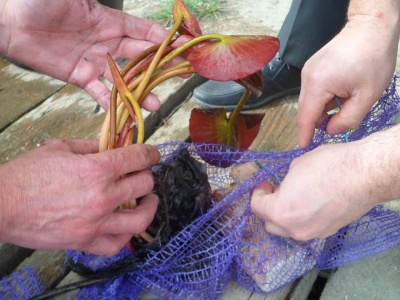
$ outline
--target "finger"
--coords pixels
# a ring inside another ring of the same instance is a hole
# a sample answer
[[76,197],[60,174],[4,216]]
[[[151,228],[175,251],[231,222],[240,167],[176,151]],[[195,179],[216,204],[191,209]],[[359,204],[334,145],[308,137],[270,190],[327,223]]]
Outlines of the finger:
[[134,39],[145,40],[149,41],[155,44],[162,43],[166,37],[168,33],[162,26],[154,22],[148,21],[128,14],[124,14],[125,20],[123,20],[123,24],[125,25],[124,30],[124,34]]
[[158,206],[158,197],[154,194],[148,194],[141,200],[139,205],[134,209],[130,209],[116,210],[110,217],[104,225],[101,230],[105,233],[112,234],[125,234],[136,235],[144,232],[151,223],[152,222]]
[[116,50],[115,56],[113,53],[114,58],[115,57],[120,57],[132,59],[150,47],[154,45],[152,42],[143,40],[138,40],[137,38],[133,37],[126,37],[121,40],[121,41]]
[[333,99],[326,104],[324,112],[328,113],[329,112],[331,111],[340,109],[342,105],[345,101],[343,98],[337,98],[339,99],[339,103],[337,103],[335,99]]
[[332,93],[327,92],[323,90],[319,87],[311,84],[302,83],[299,99],[299,107],[297,120],[298,130],[298,143],[300,147],[305,147],[309,145],[314,135],[314,132],[321,115],[324,113],[326,103],[328,103],[333,97]]
[[126,176],[118,180],[112,185],[111,185],[109,190],[110,194],[110,199],[115,199],[111,205],[113,209],[127,202],[141,197],[150,193],[153,189],[154,185],[154,181],[152,173],[148,170],[142,170]]
[[85,86],[82,87],[102,108],[107,111],[109,110],[110,102],[110,91],[101,81],[96,79],[90,82]]
[[150,94],[146,96],[141,105],[142,107],[148,111],[153,112],[157,111],[160,107],[160,101],[157,96],[153,94]]
[[319,129],[324,122],[328,116],[327,112],[326,114],[325,112],[324,115],[323,113],[317,121],[316,124],[316,128]]
[[286,230],[279,226],[271,222],[266,221],[265,224],[265,229],[268,233],[279,236],[284,237],[291,237],[290,233]]
[[51,139],[46,141],[41,145],[43,146],[52,147],[50,148],[56,150],[61,150],[70,151],[76,154],[88,154],[97,153],[98,151],[99,145],[99,141],[97,140],[81,139],[74,140],[58,139]]
[[270,205],[273,201],[274,196],[273,191],[274,187],[265,181],[264,183],[257,187],[253,192],[251,202],[251,206],[252,210],[256,215],[265,220],[265,228],[269,233],[277,235],[284,237],[289,237],[290,233],[286,230],[272,221],[269,217],[270,212],[271,212],[274,206]]
[[128,243],[132,236],[131,234],[123,234],[119,235],[106,235],[100,236],[96,238],[88,245],[84,247],[80,250],[92,253],[92,254],[102,256],[114,256]]
[[356,128],[362,121],[369,111],[370,107],[361,105],[359,102],[354,100],[355,99],[350,99],[344,104],[342,108],[339,112],[332,116],[327,125],[327,130],[328,134],[334,135],[339,134],[347,130]]
[[160,154],[156,147],[149,145],[145,144],[145,145],[134,144],[129,146],[102,152],[97,155],[97,158],[102,166],[106,166],[109,173],[112,178],[116,178],[133,172],[142,170],[158,162],[160,158]]
[[272,185],[267,182],[264,182],[256,188],[254,190],[252,194],[251,203],[251,208],[254,213],[258,216],[264,219],[267,218],[266,210],[267,208],[268,196],[273,193],[273,189]]

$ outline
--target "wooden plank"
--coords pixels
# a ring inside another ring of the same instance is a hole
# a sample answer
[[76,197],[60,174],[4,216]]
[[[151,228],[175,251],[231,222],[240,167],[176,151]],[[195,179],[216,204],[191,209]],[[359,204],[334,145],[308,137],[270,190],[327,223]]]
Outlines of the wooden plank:
[[19,266],[16,270],[26,267],[30,268],[34,270],[35,274],[45,289],[50,288],[54,286],[61,280],[65,277],[68,272],[68,269],[64,263],[66,257],[64,251],[58,250],[36,250],[32,255],[24,260]]
[[172,141],[185,141],[189,139],[189,128],[188,128],[190,116],[191,111],[196,105],[192,99],[182,104],[182,105],[173,115],[168,118],[163,120],[163,124],[150,136],[146,143],[154,145],[165,143]]
[[297,133],[296,122],[296,118],[298,106],[297,105],[298,95],[291,95],[274,101],[260,109],[254,110],[254,112],[264,112],[265,116],[262,122],[262,125],[256,139],[250,147],[252,150],[263,151],[285,151],[294,149],[297,144],[296,141]]
[[17,155],[28,151],[47,140],[54,137],[63,138],[94,138],[98,137],[104,117],[103,111],[96,109],[97,105],[85,92],[72,85],[68,85],[60,91],[46,100],[43,104],[31,111],[15,122],[0,134],[0,162],[3,163],[13,158]]
[[334,300],[339,299],[354,300],[375,299],[390,300],[399,299],[400,291],[400,246],[388,252],[378,255],[363,259],[357,262],[340,267],[335,273],[331,275],[327,282],[320,298],[322,300]]
[[5,276],[9,275],[23,260],[34,252],[34,250],[25,248],[10,244],[0,243],[0,258],[1,256],[0,265],[0,279]]
[[62,88],[66,83],[36,72],[25,70],[9,62],[2,57],[0,57],[0,100],[2,108],[0,111],[0,131],[2,130],[28,111],[39,105],[39,104]]
[[309,297],[310,293],[317,278],[320,271],[314,268],[308,273],[304,276],[296,281],[288,298],[288,300],[307,300]]
[[244,299],[253,300],[280,300],[285,299],[290,292],[291,288],[291,285],[287,285],[278,290],[267,295],[263,295],[251,292],[241,287],[235,282],[231,281],[222,295],[220,300],[240,300]]

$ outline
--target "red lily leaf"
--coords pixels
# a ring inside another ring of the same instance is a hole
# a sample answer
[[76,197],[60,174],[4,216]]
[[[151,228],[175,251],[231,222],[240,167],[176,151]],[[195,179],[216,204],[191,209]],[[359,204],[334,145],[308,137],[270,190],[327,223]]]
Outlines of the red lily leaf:
[[260,114],[239,114],[238,118],[239,123],[236,129],[239,143],[241,148],[248,149],[251,145],[256,137],[258,133],[263,119],[265,115],[264,113]]
[[263,89],[263,76],[261,70],[257,72],[246,77],[242,79],[237,80],[237,83],[241,84],[243,86],[247,89],[252,93],[258,97],[261,96]]
[[234,127],[229,125],[225,109],[221,108],[215,109],[211,109],[203,110],[194,108],[192,111],[189,123],[189,129],[191,140],[192,142],[197,143],[224,144],[223,145],[235,146],[237,143],[233,139],[235,138],[234,131]]
[[[210,144],[219,144],[229,146],[225,148],[221,147],[231,154],[233,147],[237,149],[248,149],[254,140],[258,133],[264,114],[239,114],[236,122],[232,125],[229,124],[225,109],[220,108],[218,109],[209,109],[205,110],[197,109],[192,109],[189,125],[189,129],[191,141],[197,144],[203,143]],[[225,158],[226,153],[212,158],[209,156],[202,155],[201,150],[198,154],[208,163],[222,167],[227,167],[240,157],[239,153],[234,154],[234,159]],[[203,146],[198,146],[199,151]]]
[[198,73],[209,79],[220,81],[236,80],[244,78],[262,69],[276,54],[279,48],[279,41],[276,37],[256,35],[256,36],[238,35],[240,36],[226,36],[220,41],[206,43],[202,43],[202,47],[195,51],[191,51],[187,58]]
[[180,35],[184,35],[189,34],[187,35],[197,36],[202,34],[199,24],[196,18],[190,11],[186,5],[181,0],[177,0],[174,4],[173,11],[174,23],[178,18],[178,16],[182,16],[183,19],[182,24],[178,31]]

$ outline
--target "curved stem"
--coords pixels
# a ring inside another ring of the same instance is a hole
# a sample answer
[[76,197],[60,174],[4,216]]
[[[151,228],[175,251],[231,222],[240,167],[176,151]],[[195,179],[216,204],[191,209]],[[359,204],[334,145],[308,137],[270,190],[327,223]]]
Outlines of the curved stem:
[[228,120],[228,124],[232,126],[237,117],[245,103],[246,103],[250,95],[250,90],[246,88],[245,92],[240,100],[238,104],[235,108],[233,112],[229,115]]
[[157,51],[155,56],[147,69],[143,78],[140,82],[138,86],[133,95],[135,99],[139,99],[152,75],[158,66],[159,62],[163,55],[166,48],[169,44],[173,38],[175,34],[181,25],[183,18],[183,17],[179,15],[173,27],[170,31],[165,39]]
[[201,35],[196,37],[177,48],[161,60],[157,68],[161,68],[167,63],[181,54],[185,51],[199,43],[205,41],[213,40],[217,40],[221,41],[227,37],[226,35],[216,34],[209,34],[205,35]]
[[183,62],[179,68],[175,66],[160,73],[156,76],[152,78],[145,90],[143,92],[141,98],[138,100],[141,101],[157,86],[163,82],[169,79],[174,77],[183,75],[196,73],[195,69],[191,66],[189,62]]
[[[137,143],[139,144],[143,144],[144,142],[144,122],[142,113],[140,105],[139,105],[137,100],[133,98],[132,94],[128,93],[127,97],[130,101],[132,105],[133,109],[135,113],[136,121],[136,127],[138,132],[137,139]],[[126,108],[128,107],[126,106],[125,106]]]

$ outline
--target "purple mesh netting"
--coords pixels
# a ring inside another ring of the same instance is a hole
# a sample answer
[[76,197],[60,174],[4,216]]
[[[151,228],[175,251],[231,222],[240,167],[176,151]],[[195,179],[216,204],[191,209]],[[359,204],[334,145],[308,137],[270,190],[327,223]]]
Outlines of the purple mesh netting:
[[43,291],[43,286],[37,277],[33,269],[26,267],[24,267],[5,277],[0,280],[0,298],[3,299],[16,300],[27,299],[40,293]]
[[[322,128],[316,134],[310,147],[281,153],[245,151],[216,145],[197,145],[180,142],[173,142],[159,146],[163,161],[169,161],[181,148],[187,148],[192,156],[200,162],[204,162],[201,158],[207,156],[207,161],[231,161],[236,163],[228,168],[220,168],[206,164],[209,180],[213,190],[217,190],[224,196],[222,200],[214,201],[212,208],[170,240],[160,251],[149,250],[146,256],[138,262],[128,271],[105,283],[82,289],[77,297],[81,299],[136,299],[141,289],[149,291],[161,299],[218,299],[231,279],[235,280],[240,286],[255,292],[266,294],[276,290],[302,276],[314,267],[322,269],[331,268],[391,249],[400,245],[400,214],[378,206],[356,222],[345,227],[329,238],[298,242],[265,233],[263,220],[251,213],[250,198],[252,190],[264,180],[277,184],[284,178],[293,159],[323,144],[358,140],[371,134],[394,125],[394,118],[398,111],[400,99],[396,91],[396,80],[393,81],[383,96],[367,116],[358,130],[349,131],[346,135],[328,136]],[[98,257],[77,251],[68,251],[67,254],[75,264],[81,264],[100,273],[105,267],[116,266],[126,266],[133,262],[130,251],[126,248],[113,258]],[[250,177],[241,181],[233,179],[232,172],[236,166],[258,161],[262,167]]]

